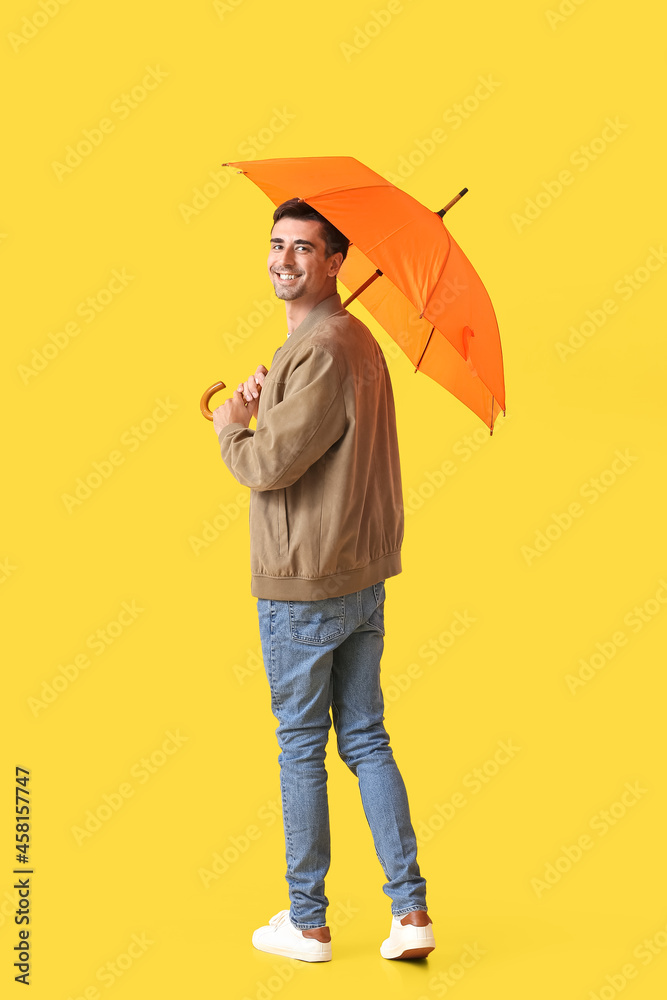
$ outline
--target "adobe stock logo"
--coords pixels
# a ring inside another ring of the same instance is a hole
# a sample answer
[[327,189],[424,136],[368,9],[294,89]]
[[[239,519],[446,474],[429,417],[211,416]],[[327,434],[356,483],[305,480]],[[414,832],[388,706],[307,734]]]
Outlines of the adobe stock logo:
[[[78,477],[71,493],[61,493],[61,499],[69,515],[79,507],[115,473],[116,469],[125,463],[127,456],[119,449],[113,449],[106,457],[93,461],[91,470]],[[144,417],[140,423],[133,425],[121,434],[120,443],[126,450],[128,454],[132,454],[157,431],[158,427],[166,421],[178,408],[178,404],[173,404],[168,396],[167,399],[155,398],[156,405],[148,416]]]
[[456,790],[445,800],[434,804],[434,812],[426,819],[416,822],[415,831],[419,848],[433,840],[434,836],[453,820],[458,813],[471,801],[471,797],[478,795],[509,762],[521,751],[521,747],[515,745],[511,738],[505,741],[499,740],[494,754],[483,761],[481,765],[470,770],[461,780],[461,785],[471,794],[467,797],[464,791]]
[[365,24],[356,26],[351,43],[347,42],[340,42],[340,48],[346,62],[350,63],[355,56],[361,54],[376,37],[390,25],[396,15],[402,13],[404,8],[400,0],[388,0],[387,6],[379,10],[371,9],[369,19]]
[[[587,508],[577,501],[573,501],[568,505],[567,510],[551,514],[551,519],[544,529],[540,529],[535,532],[533,544],[521,546],[521,554],[529,567],[551,549],[554,544],[574,525],[575,521],[583,517]],[[596,476],[592,477],[579,488],[579,495],[591,505],[598,502],[639,459],[627,448],[622,451],[618,448],[609,466]]]
[[261,299],[255,298],[251,304],[255,307],[244,316],[236,316],[235,332],[223,331],[222,336],[226,348],[232,353],[253,335],[256,330],[263,326],[264,322],[274,314],[278,301],[277,299],[265,298]]
[[11,562],[9,558],[0,559],[0,584],[4,583],[17,571],[18,567]]
[[70,0],[39,0],[38,9],[29,16],[23,16],[19,32],[8,32],[7,39],[15,54],[42,30],[60,11],[61,7],[67,4]]
[[214,853],[209,863],[210,867],[199,867],[198,874],[205,889],[209,889],[212,884],[217,881],[250,850],[253,844],[261,838],[265,829],[272,827],[282,814],[280,803],[270,799],[258,809],[254,822],[246,825],[242,831],[228,837],[225,846]]
[[[113,959],[106,962],[98,967],[95,974],[96,981],[103,984],[106,989],[110,988],[133,966],[135,962],[145,954],[149,947],[156,943],[148,937],[145,931],[140,934],[133,933],[125,950],[115,955]],[[76,996],[70,994],[66,1000],[101,1000],[102,994],[95,984],[90,984],[84,988],[78,987]]]
[[213,7],[221,21],[227,13],[231,13],[245,1],[243,0],[221,0],[213,0]]
[[[27,704],[35,717],[56,701],[80,676],[82,672],[92,665],[93,659],[85,652],[78,652],[67,661],[58,665],[58,672],[48,680],[43,681],[39,695],[28,697]],[[123,601],[117,616],[86,636],[85,647],[94,652],[97,657],[103,655],[136,621],[145,609],[138,606],[136,600]]]
[[99,802],[92,808],[87,809],[79,824],[71,826],[70,831],[78,847],[91,838],[122,809],[126,802],[135,795],[138,786],[145,785],[181,748],[189,740],[189,736],[183,736],[177,728],[176,732],[169,730],[164,733],[165,738],[159,747],[133,764],[129,771],[130,777],[136,779],[135,784],[131,781],[124,781],[111,791],[103,793]]
[[404,180],[410,178],[448,139],[450,135],[455,132],[476,113],[483,103],[501,87],[501,82],[495,79],[493,74],[478,75],[476,86],[461,100],[446,108],[441,117],[446,127],[436,126],[425,138],[416,138],[411,149],[399,156],[396,172],[384,171],[384,177],[399,188]]
[[[609,318],[619,312],[620,306],[619,301],[612,297],[607,297],[598,307],[586,310],[586,318],[578,326],[570,325],[569,330],[570,336],[566,342],[559,341],[555,345],[556,352],[561,361],[566,361],[578,351],[607,323]],[[622,303],[627,302],[650,281],[653,275],[662,268],[667,260],[667,253],[662,244],[658,247],[651,246],[645,260],[630,272],[625,272],[623,276],[614,282],[613,289]]]
[[[535,222],[577,179],[577,175],[568,169],[562,169],[555,178],[541,181],[540,189],[533,198],[526,198],[523,213],[512,213],[511,220],[517,233],[521,233]],[[616,116],[612,119],[607,117],[600,134],[587,143],[580,146],[570,154],[569,161],[579,174],[586,172],[610,147],[629,126]]]
[[562,0],[556,10],[548,9],[545,14],[548,23],[552,30],[556,30],[559,25],[563,23],[576,12],[578,8],[586,1],[584,0]]
[[[51,166],[60,183],[84,162],[104,141],[107,136],[115,131],[117,122],[109,117],[103,117],[92,128],[84,128],[79,139],[73,144],[67,144],[63,161],[53,160]],[[145,101],[149,94],[162,84],[169,74],[158,67],[146,66],[146,72],[141,81],[128,92],[124,92],[111,102],[110,110],[120,122],[126,120],[129,115]]]
[[[600,673],[614,658],[619,650],[626,646],[631,637],[625,630],[617,629],[609,637],[595,643],[595,650],[585,658],[581,657],[578,661],[578,669],[575,674],[569,673],[565,676],[565,682],[571,694],[576,695],[578,690],[584,687]],[[659,615],[667,604],[667,580],[661,577],[654,595],[645,600],[642,604],[637,604],[624,615],[623,624],[635,635],[641,631]]]
[[[48,333],[48,341],[41,344],[39,348],[33,348],[30,360],[25,364],[18,364],[17,371],[25,386],[63,352],[83,330],[77,320],[68,320],[60,328]],[[76,316],[80,317],[88,324],[92,323],[125,289],[137,276],[128,273],[126,267],[119,270],[114,268],[106,284],[79,302],[75,309]]]
[[218,512],[209,519],[204,521],[201,526],[200,535],[190,535],[188,541],[194,554],[199,556],[202,550],[208,549],[213,543],[217,541],[230,525],[237,521],[241,512],[249,507],[250,496],[248,490],[237,492],[234,502],[218,504]]
[[[605,975],[605,983],[595,992],[591,990],[588,995],[588,1000],[612,1000],[625,989],[629,980],[637,978],[641,970],[634,962],[626,962],[618,971]],[[638,959],[643,967],[650,965],[656,957],[664,953],[667,948],[667,927],[663,926],[650,937],[646,937],[634,947],[632,954],[634,958]]]
[[556,859],[545,864],[541,877],[533,877],[529,882],[538,899],[542,898],[546,892],[551,891],[574,866],[580,863],[587,853],[621,821],[649,791],[637,781],[632,782],[626,781],[621,794],[611,805],[592,816],[588,823],[588,828],[598,835],[597,842],[589,833],[583,833],[572,843],[560,844],[560,853]]
[[[255,133],[248,135],[238,146],[235,153],[229,156],[230,160],[242,159],[247,160],[254,159],[266,149],[297,117],[284,106],[272,108],[272,118]],[[181,202],[178,207],[181,217],[187,225],[193,218],[197,218],[231,183],[233,176],[227,167],[222,170],[209,171],[208,176],[201,186],[193,189],[190,198],[190,202]]]

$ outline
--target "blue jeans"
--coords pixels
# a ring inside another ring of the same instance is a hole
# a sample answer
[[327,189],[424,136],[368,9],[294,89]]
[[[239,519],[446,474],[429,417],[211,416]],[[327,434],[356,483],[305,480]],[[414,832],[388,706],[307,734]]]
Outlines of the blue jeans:
[[330,840],[325,755],[332,714],[339,755],[358,779],[363,806],[374,840],[376,852],[387,881],[383,888],[392,901],[392,914],[400,916],[417,909],[426,909],[424,880],[417,864],[415,834],[411,823],[405,787],[393,755],[383,721],[384,704],[380,683],[380,662],[384,644],[384,609],[385,589],[383,581],[355,593],[313,601],[257,600],[264,664],[271,691],[272,710],[278,721],[279,761],[291,920],[300,929],[325,926],[327,901],[323,884],[330,865]]

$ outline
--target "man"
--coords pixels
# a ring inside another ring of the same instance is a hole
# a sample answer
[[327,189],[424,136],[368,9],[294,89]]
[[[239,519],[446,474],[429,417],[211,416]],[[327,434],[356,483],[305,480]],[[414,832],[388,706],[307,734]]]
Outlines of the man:
[[[380,952],[386,959],[424,957],[435,945],[404,784],[395,762],[384,725],[379,663],[384,646],[384,578],[400,573],[404,520],[392,384],[381,349],[365,325],[343,309],[335,279],[348,251],[348,239],[303,201],[292,199],[274,211],[267,268],[277,296],[285,301],[288,339],[275,353],[270,372],[262,365],[212,414],[224,462],[239,482],[250,488],[251,592],[256,597],[263,654],[277,728],[290,905],[253,934],[253,944],[260,950],[312,962],[332,959],[324,881],[330,862],[329,821],[324,760],[332,713],[339,754],[358,779],[363,805],[387,881],[383,889],[392,899],[392,926]],[[250,418],[257,417],[256,430],[249,429]]]

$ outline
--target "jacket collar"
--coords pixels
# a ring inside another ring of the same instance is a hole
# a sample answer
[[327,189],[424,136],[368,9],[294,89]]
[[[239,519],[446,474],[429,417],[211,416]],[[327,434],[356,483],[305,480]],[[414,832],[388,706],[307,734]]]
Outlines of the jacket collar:
[[308,332],[325,319],[339,312],[344,312],[341,300],[340,294],[337,292],[321,301],[313,308],[290,335],[287,339],[287,344],[291,344]]

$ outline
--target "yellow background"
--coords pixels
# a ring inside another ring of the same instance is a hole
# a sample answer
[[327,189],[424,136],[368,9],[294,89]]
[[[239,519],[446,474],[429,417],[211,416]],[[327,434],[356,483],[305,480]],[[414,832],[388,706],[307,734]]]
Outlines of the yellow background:
[[[13,980],[13,767],[31,769],[33,998],[204,996],[242,998],[335,996],[568,998],[663,997],[667,975],[663,673],[667,587],[664,517],[664,268],[664,27],[652,4],[596,0],[547,2],[441,4],[431,0],[276,4],[261,0],[185,5],[101,3],[12,2],[3,7],[4,176],[0,250],[7,288],[2,378],[4,503],[0,597],[4,619],[1,922],[3,995],[23,995]],[[491,439],[478,419],[400,356],[360,306],[354,307],[386,348],[396,396],[406,505],[403,573],[387,582],[384,676],[389,733],[408,788],[438,945],[426,963],[390,963],[378,955],[391,915],[354,780],[330,748],[333,861],[328,883],[335,958],[327,967],[292,964],[252,949],[250,932],[287,904],[275,739],[249,576],[247,497],[220,460],[215,433],[198,412],[202,389],[219,377],[232,386],[271,358],[285,336],[284,314],[264,273],[271,205],[256,187],[220,163],[243,158],[254,135],[264,157],[351,154],[382,174],[403,173],[405,190],[436,210],[465,185],[471,190],[446,221],[488,288],[498,316],[505,358],[508,412]],[[86,130],[98,141],[74,168],[56,168]],[[81,503],[65,502],[96,464],[108,473]],[[77,832],[97,810],[105,818],[88,838]],[[455,614],[475,620],[452,641]],[[570,354],[558,348],[588,321]],[[436,473],[449,458],[457,470],[442,483]],[[229,863],[206,887],[216,855]],[[586,684],[567,684],[593,658]],[[494,764],[500,741],[519,749]],[[103,653],[90,637],[111,627]],[[89,295],[104,308],[87,322]]]

